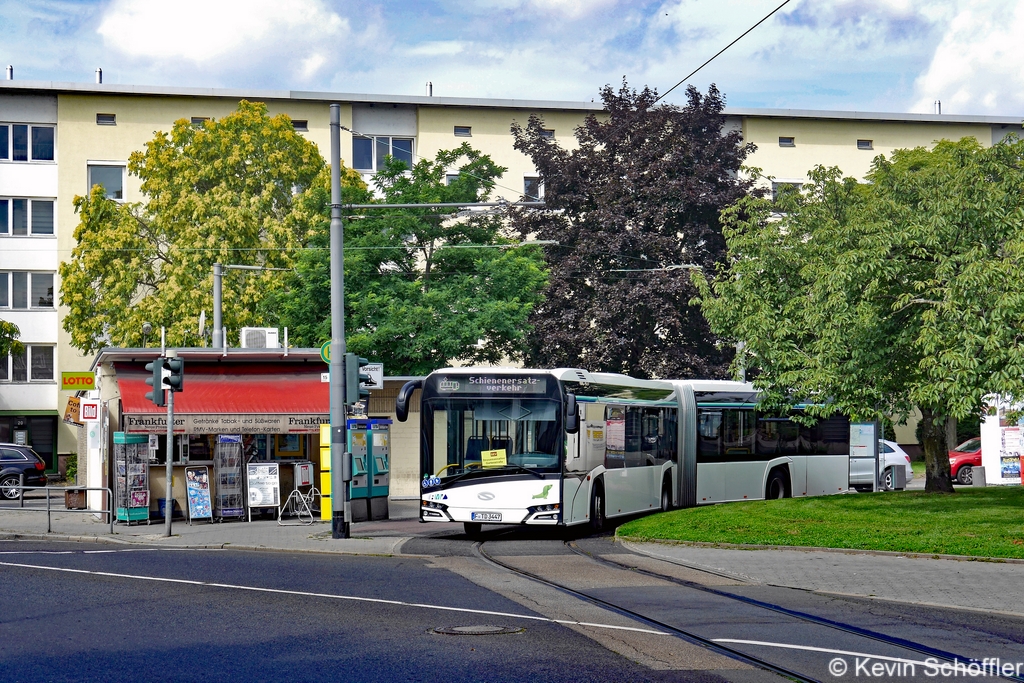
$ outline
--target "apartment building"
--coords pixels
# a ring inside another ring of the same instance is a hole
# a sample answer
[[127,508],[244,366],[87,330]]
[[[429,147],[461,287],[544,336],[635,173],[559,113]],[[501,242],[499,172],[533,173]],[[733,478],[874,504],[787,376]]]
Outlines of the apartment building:
[[[495,193],[510,200],[543,192],[531,160],[513,149],[509,128],[513,120],[524,124],[532,113],[540,115],[555,142],[571,147],[574,129],[589,114],[601,115],[600,103],[537,101],[281,91],[150,87],[103,84],[31,82],[0,80],[0,318],[18,324],[27,352],[0,360],[0,441],[23,440],[33,445],[55,470],[59,455],[77,451],[77,430],[60,422],[71,391],[59,391],[60,372],[89,370],[93,360],[73,348],[60,323],[58,263],[70,257],[77,220],[72,201],[98,183],[116,201],[141,201],[139,182],[126,171],[130,153],[143,148],[157,130],[168,131],[179,118],[199,124],[206,118],[220,118],[234,110],[241,99],[264,101],[272,114],[287,113],[296,128],[326,154],[329,149],[329,103],[341,103],[343,160],[370,180],[387,154],[412,162],[466,142],[508,168]],[[759,149],[747,162],[780,182],[801,183],[814,164],[837,165],[848,174],[862,178],[874,157],[902,147],[929,146],[937,139],[973,136],[986,146],[1021,128],[1020,118],[780,110],[728,109],[726,123]]]

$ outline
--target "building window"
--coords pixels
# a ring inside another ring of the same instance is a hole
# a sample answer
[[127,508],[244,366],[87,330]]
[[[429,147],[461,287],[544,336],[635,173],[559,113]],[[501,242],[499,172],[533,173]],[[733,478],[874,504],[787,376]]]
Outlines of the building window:
[[293,119],[292,122],[293,128],[295,131],[306,132],[308,131],[308,120],[297,120]]
[[471,137],[472,135],[470,126],[454,126],[454,135],[462,137]]
[[24,310],[41,308],[54,309],[54,273],[49,273],[18,271],[0,272],[0,308],[7,308]]
[[554,138],[555,134],[555,129],[541,129],[540,133],[541,137],[546,138]]
[[196,116],[192,116],[190,120],[191,125],[197,128],[202,128],[206,122],[210,120],[210,117]]
[[111,113],[96,113],[96,121],[97,125],[116,125],[116,115]]
[[42,381],[53,381],[55,377],[54,364],[54,345],[35,345],[26,344],[22,353],[12,353],[7,357],[0,358],[0,381],[19,382]]
[[54,140],[55,130],[53,126],[40,126],[25,124],[0,124],[0,160],[23,161],[54,161]]
[[109,199],[120,200],[124,199],[124,177],[125,167],[120,165],[88,165],[88,186],[89,192],[95,185],[100,185],[104,188],[105,196]]
[[382,136],[369,137],[365,136],[353,136],[353,165],[354,169],[365,172],[372,172],[381,170],[384,166],[386,157],[391,156],[396,160],[404,162],[410,170],[413,164],[413,139],[396,137]]
[[54,200],[10,198],[0,198],[0,236],[12,235],[17,236],[22,236],[30,234],[52,236],[54,232]]
[[776,201],[780,192],[799,192],[802,187],[802,183],[796,182],[772,182],[772,201]]
[[458,180],[460,174],[446,174],[446,185],[449,186]]
[[857,148],[861,150],[873,150],[873,140],[858,139],[857,142]]
[[31,156],[33,161],[54,161],[54,129],[51,127],[31,126]]
[[779,147],[795,147],[795,137],[779,137]]
[[543,183],[538,176],[524,176],[524,199],[527,201],[538,201],[543,199],[544,193]]

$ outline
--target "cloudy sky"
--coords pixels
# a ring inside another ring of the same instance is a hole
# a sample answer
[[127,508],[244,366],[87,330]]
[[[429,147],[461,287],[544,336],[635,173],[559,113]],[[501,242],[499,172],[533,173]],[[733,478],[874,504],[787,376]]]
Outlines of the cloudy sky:
[[[603,84],[627,81],[664,91],[777,6],[783,0],[207,0],[189,3],[171,0],[0,0],[0,63],[14,65],[16,79],[90,82],[96,67],[103,67],[106,83],[305,90],[420,95],[431,80],[435,95],[568,100],[591,100]],[[943,113],[1024,115],[1024,3],[1007,0],[791,0],[784,8],[689,81],[703,90],[712,81],[725,93],[729,106],[931,112],[935,98],[943,101]],[[681,101],[681,88],[668,98]]]

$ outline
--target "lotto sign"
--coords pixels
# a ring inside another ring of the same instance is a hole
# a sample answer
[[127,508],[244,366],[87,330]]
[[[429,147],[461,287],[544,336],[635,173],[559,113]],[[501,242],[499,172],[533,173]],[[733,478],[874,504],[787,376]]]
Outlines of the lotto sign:
[[99,401],[93,401],[83,400],[80,404],[80,419],[84,421],[96,421],[100,419],[99,415],[100,411],[99,406]]
[[95,374],[91,372],[61,372],[61,389],[66,391],[89,390],[93,390],[96,388],[95,383]]

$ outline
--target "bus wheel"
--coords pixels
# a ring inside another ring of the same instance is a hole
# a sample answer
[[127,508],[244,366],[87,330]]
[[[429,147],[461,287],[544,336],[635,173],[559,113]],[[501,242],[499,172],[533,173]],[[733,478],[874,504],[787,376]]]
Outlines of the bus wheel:
[[671,508],[671,497],[670,488],[668,482],[664,482],[661,495],[661,512],[668,512]]
[[765,499],[781,499],[786,497],[786,483],[784,474],[780,470],[776,470],[771,473],[766,486]]
[[482,528],[482,524],[475,522],[465,522],[464,527],[465,535],[472,539],[475,539],[481,536]]
[[605,513],[605,503],[604,498],[603,487],[599,482],[595,484],[592,498],[590,516],[590,526],[593,531],[599,532],[604,529],[606,520]]

